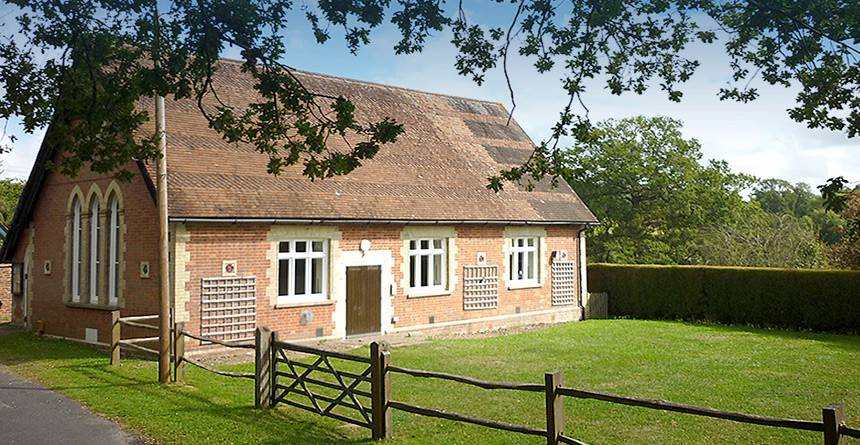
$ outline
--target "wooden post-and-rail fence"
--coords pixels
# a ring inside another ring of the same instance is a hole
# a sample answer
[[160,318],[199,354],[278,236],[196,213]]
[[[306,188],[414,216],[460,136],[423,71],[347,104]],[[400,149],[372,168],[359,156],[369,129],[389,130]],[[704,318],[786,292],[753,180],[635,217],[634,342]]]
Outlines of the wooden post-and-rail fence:
[[[860,438],[860,429],[848,427],[845,422],[844,408],[840,403],[823,407],[821,421],[801,420],[755,415],[657,400],[619,395],[564,386],[562,371],[545,374],[543,384],[535,384],[486,381],[459,375],[399,367],[391,364],[391,354],[386,343],[371,342],[369,356],[360,356],[279,341],[277,333],[264,328],[256,328],[254,344],[229,342],[195,335],[185,331],[183,323],[175,323],[173,330],[172,360],[175,381],[183,382],[185,362],[224,376],[253,379],[255,383],[254,399],[256,408],[267,408],[284,404],[369,429],[374,439],[385,439],[392,435],[392,410],[398,410],[419,415],[478,425],[521,434],[545,437],[548,445],[569,444],[585,444],[565,431],[564,398],[590,399],[619,404],[765,426],[816,432],[821,434],[824,445],[843,445],[845,437]],[[540,427],[515,424],[401,402],[392,398],[391,374],[445,380],[495,391],[502,390],[543,393],[545,401],[545,423]],[[222,371],[185,356],[185,337],[229,348],[255,349],[255,373]],[[120,346],[151,354],[157,351],[138,345],[154,338],[120,340],[120,324],[145,329],[158,329],[155,325],[143,324],[154,316],[122,317],[115,312],[111,346],[111,365],[119,362]]]
[[[255,344],[231,342],[195,335],[186,331],[184,322],[175,322],[170,329],[170,363],[173,370],[172,381],[180,383],[184,382],[185,376],[185,362],[223,376],[254,379],[255,375],[250,373],[222,371],[185,355],[185,338],[189,337],[204,343],[210,343],[232,348],[255,349]],[[154,349],[141,346],[140,343],[159,343],[159,336],[122,339],[122,326],[126,326],[159,332],[159,326],[152,324],[152,321],[158,322],[160,317],[156,315],[149,315],[121,317],[119,311],[112,311],[111,315],[112,319],[110,350],[110,365],[115,366],[120,363],[120,352],[123,347],[148,356],[159,357],[159,351]]]

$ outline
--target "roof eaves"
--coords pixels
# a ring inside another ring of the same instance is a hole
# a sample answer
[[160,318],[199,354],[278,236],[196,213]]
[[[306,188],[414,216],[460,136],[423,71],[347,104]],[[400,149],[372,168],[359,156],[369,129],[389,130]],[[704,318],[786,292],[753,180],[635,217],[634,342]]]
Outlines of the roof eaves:
[[144,161],[138,159],[137,163],[139,170],[144,182],[147,189],[152,199],[154,204],[157,204],[157,192],[156,187],[152,180],[152,178],[147,171],[147,167]]
[[597,220],[570,221],[566,220],[457,220],[435,219],[427,220],[405,219],[361,219],[339,218],[283,218],[261,217],[205,217],[183,216],[170,216],[170,222],[183,223],[214,223],[229,224],[252,223],[285,224],[393,224],[416,225],[436,225],[440,224],[451,225],[561,225],[595,225]]

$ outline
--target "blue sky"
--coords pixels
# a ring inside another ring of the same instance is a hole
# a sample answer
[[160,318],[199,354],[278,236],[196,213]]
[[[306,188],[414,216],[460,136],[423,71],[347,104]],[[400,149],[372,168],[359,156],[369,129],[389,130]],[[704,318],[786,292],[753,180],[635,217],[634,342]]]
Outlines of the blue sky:
[[[817,185],[832,176],[843,175],[852,180],[860,179],[860,138],[849,139],[841,133],[822,130],[811,130],[789,119],[785,110],[793,105],[795,90],[760,84],[761,99],[749,104],[719,101],[715,94],[730,78],[728,62],[720,46],[691,46],[690,51],[702,64],[697,73],[683,88],[685,96],[680,104],[670,102],[657,89],[640,96],[632,94],[617,96],[610,95],[599,80],[593,83],[585,97],[593,119],[618,118],[637,115],[667,115],[683,121],[685,136],[700,140],[705,158],[726,159],[733,170],[766,178],[775,177]],[[362,48],[356,56],[349,53],[342,39],[334,38],[324,45],[317,45],[304,21],[298,19],[287,36],[289,48],[287,63],[300,69],[448,94],[480,98],[500,102],[510,108],[510,99],[500,70],[493,71],[482,86],[475,85],[470,79],[458,76],[453,66],[455,53],[448,34],[435,35],[428,43],[423,53],[409,56],[394,56],[392,49],[397,40],[397,31],[390,25],[383,26],[372,35],[372,44]],[[560,87],[559,73],[538,74],[527,59],[515,58],[509,64],[517,99],[515,118],[536,142],[547,136],[566,98]],[[28,175],[44,131],[31,135],[22,134],[13,119],[8,130],[20,136],[12,152],[0,156],[4,176],[24,178]],[[468,12],[484,21],[497,19],[502,14],[497,7]]]

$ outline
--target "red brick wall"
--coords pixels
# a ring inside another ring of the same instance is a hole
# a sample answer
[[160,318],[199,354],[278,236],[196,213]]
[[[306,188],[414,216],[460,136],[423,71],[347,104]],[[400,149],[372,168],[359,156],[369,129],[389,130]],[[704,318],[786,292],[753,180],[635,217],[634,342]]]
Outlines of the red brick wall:
[[[47,334],[80,339],[84,338],[85,328],[98,329],[98,342],[109,342],[110,310],[72,307],[64,303],[66,258],[64,250],[67,205],[70,195],[77,185],[87,197],[93,183],[105,194],[114,177],[92,173],[85,168],[78,177],[70,178],[55,172],[48,173],[34,207],[29,229],[22,233],[15,248],[14,262],[24,262],[26,250],[32,236],[34,250],[29,278],[30,312],[29,324],[42,319]],[[117,181],[122,197],[125,229],[124,234],[125,252],[121,259],[124,269],[121,294],[124,298],[123,316],[157,313],[158,278],[157,231],[157,216],[152,198],[141,176],[136,174],[129,183]],[[16,298],[13,319],[20,324],[24,321],[22,298]],[[139,264],[143,260],[152,265],[149,279],[139,278]],[[43,274],[43,265],[48,259],[53,266],[50,275]],[[136,336],[141,333],[127,332],[123,335]],[[137,166],[130,165],[131,170],[137,172]]]
[[0,320],[7,320],[11,317],[12,309],[11,280],[11,264],[0,264]]
[[[435,323],[512,314],[551,309],[551,282],[549,272],[540,288],[518,289],[507,290],[501,275],[505,273],[504,260],[504,227],[491,225],[481,226],[465,225],[457,226],[457,283],[453,293],[443,296],[410,298],[400,286],[403,277],[401,269],[402,225],[344,225],[338,227],[342,235],[339,248],[342,252],[359,250],[359,242],[364,239],[370,239],[373,251],[389,250],[394,260],[392,275],[397,291],[393,301],[394,316],[399,318],[394,328],[428,324],[431,315]],[[190,236],[185,247],[190,255],[186,269],[191,275],[186,287],[191,299],[187,307],[191,319],[186,327],[192,332],[200,332],[201,279],[221,275],[222,260],[238,260],[238,276],[255,276],[257,288],[257,324],[278,331],[282,338],[315,338],[320,327],[324,336],[331,336],[334,328],[335,304],[297,307],[277,308],[270,303],[266,290],[269,285],[268,271],[271,266],[268,256],[270,245],[268,238],[270,225],[188,223],[187,229]],[[478,252],[487,252],[487,264],[498,264],[500,277],[498,309],[463,311],[462,266],[474,264]],[[546,226],[546,249],[540,253],[546,258],[555,250],[566,249],[578,263],[578,239],[579,227],[571,226]],[[301,311],[312,311],[314,320],[304,325],[299,323]]]
[[[306,338],[315,337],[318,327],[323,329],[323,336],[331,336],[333,327],[332,316],[333,304],[298,308],[278,309],[269,303],[266,291],[269,285],[268,271],[271,265],[268,256],[270,245],[268,241],[269,225],[243,224],[236,225],[216,224],[190,224],[188,228],[191,236],[186,245],[189,256],[189,261],[185,268],[190,272],[190,278],[185,287],[190,295],[190,301],[186,308],[191,317],[185,328],[191,332],[200,333],[201,280],[205,278],[221,276],[222,260],[236,260],[238,264],[238,276],[256,276],[257,301],[256,316],[257,326],[266,326],[278,331],[283,338]],[[299,324],[300,313],[306,309],[313,313],[313,321],[304,325]]]
[[[373,251],[390,251],[394,262],[391,273],[397,292],[393,299],[393,315],[399,319],[394,328],[428,324],[432,315],[435,323],[529,312],[551,308],[549,273],[541,288],[507,290],[504,285],[504,227],[492,225],[457,225],[457,283],[451,295],[409,298],[402,287],[401,225],[344,225],[338,227],[342,235],[340,251],[357,251],[361,240],[370,239]],[[266,291],[269,286],[269,224],[211,224],[189,223],[186,249],[190,258],[186,267],[191,276],[185,287],[191,297],[186,309],[191,317],[186,329],[200,333],[201,279],[221,275],[222,260],[238,260],[240,276],[255,275],[257,288],[257,324],[277,330],[284,338],[308,338],[333,335],[335,303],[300,307],[278,308],[271,304]],[[71,307],[64,303],[66,257],[63,250],[67,203],[71,192],[77,185],[86,195],[93,183],[104,193],[112,181],[111,177],[85,172],[76,178],[68,178],[54,172],[48,175],[34,209],[30,230],[23,231],[15,250],[14,261],[24,262],[25,252],[32,235],[34,249],[30,275],[30,321],[43,320],[48,334],[83,339],[86,327],[99,329],[99,342],[109,342],[110,311],[100,309]],[[158,280],[157,217],[154,204],[142,178],[137,174],[130,183],[120,183],[124,205],[125,241],[123,294],[125,302],[121,312],[123,316],[157,313]],[[491,310],[463,311],[462,267],[475,262],[477,252],[487,252],[487,264],[498,264],[500,277],[499,307]],[[553,250],[566,249],[578,260],[578,226],[547,226],[546,247],[540,254],[546,258]],[[139,264],[143,260],[151,264],[150,278],[139,278]],[[19,322],[23,321],[21,298],[15,298],[13,318]],[[299,323],[301,312],[312,312],[312,321],[306,324]],[[52,261],[53,269],[50,275],[42,274],[42,267],[46,260]],[[153,335],[125,330],[123,336]],[[0,282],[5,292],[9,286]]]
[[[430,324],[430,316],[434,316],[434,323],[496,316],[500,315],[515,314],[518,307],[521,312],[528,312],[552,308],[550,291],[551,281],[548,273],[546,281],[539,288],[507,289],[505,285],[504,226],[483,226],[463,225],[457,227],[457,257],[458,267],[457,276],[459,281],[450,295],[412,298],[405,296],[402,289],[395,298],[395,314],[399,319],[396,327]],[[496,309],[476,310],[463,310],[463,289],[462,270],[463,266],[475,264],[477,252],[483,252],[487,254],[486,264],[499,266],[499,304]],[[578,258],[578,228],[549,226],[546,229],[546,252],[539,252],[545,259],[555,250],[566,249],[573,258]],[[400,276],[399,248],[396,255],[398,280]]]

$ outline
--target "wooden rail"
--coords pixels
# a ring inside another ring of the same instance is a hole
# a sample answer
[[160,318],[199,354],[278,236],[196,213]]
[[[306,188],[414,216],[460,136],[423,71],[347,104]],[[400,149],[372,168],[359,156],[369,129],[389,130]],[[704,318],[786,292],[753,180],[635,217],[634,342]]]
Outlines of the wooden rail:
[[119,343],[121,345],[138,351],[150,354],[158,355],[158,351],[154,349],[144,347],[137,344],[129,340],[120,340]]
[[587,443],[564,435],[559,435],[557,439],[558,444],[559,443],[573,445],[588,445]]
[[134,321],[153,320],[157,320],[159,319],[159,315],[144,315],[140,316],[133,316],[121,317],[121,320],[128,321]]
[[851,428],[846,426],[847,425],[840,425],[839,430],[840,434],[850,437],[860,439],[860,429]]
[[256,370],[254,373],[227,371],[221,370],[196,360],[187,357],[185,353],[185,338],[188,337],[202,342],[206,342],[216,344],[230,348],[247,349],[255,349],[255,345],[251,344],[236,342],[232,342],[193,334],[185,330],[185,325],[182,321],[174,324],[173,353],[173,382],[184,382],[184,364],[189,363],[197,367],[221,376],[239,378],[256,379]]
[[183,357],[182,360],[200,368],[216,374],[228,377],[233,377],[255,379],[255,373],[235,372],[219,370],[213,367],[207,365],[203,363],[192,359],[187,357]]
[[121,340],[121,342],[126,343],[144,343],[158,341],[160,340],[160,338],[156,336],[152,337],[142,337],[130,339]]
[[141,323],[123,318],[119,318],[119,323],[124,325],[146,329],[158,331],[159,330],[158,326]]
[[689,414],[706,417],[717,418],[737,422],[784,428],[821,432],[825,429],[822,421],[812,421],[754,415],[737,412],[719,410],[711,408],[682,404],[664,400],[648,399],[587,390],[561,387],[557,389],[561,395],[584,399],[594,399],[613,403]]
[[227,347],[232,348],[250,349],[254,349],[255,345],[251,343],[236,342],[228,341],[201,336],[195,335],[186,331],[182,330],[180,333],[185,336],[202,342],[206,342],[216,344]]
[[272,344],[273,348],[281,349],[313,355],[322,356],[369,364],[371,363],[370,358],[355,355],[326,350],[298,344],[279,341],[275,340]]
[[415,377],[443,379],[471,385],[490,390],[496,389],[515,390],[534,392],[543,392],[545,388],[544,385],[528,384],[522,384],[503,382],[497,382],[485,381],[469,377],[439,372],[412,369],[394,366],[390,366],[387,372],[401,373]]
[[545,436],[547,432],[546,430],[523,425],[519,425],[491,420],[450,412],[441,409],[427,408],[396,401],[390,401],[387,405],[391,408],[424,416],[433,417],[456,421],[473,424],[506,431],[530,435]]
[[[320,367],[317,365],[310,364],[297,361],[293,361],[293,365],[304,368],[312,368],[316,371],[318,371],[329,374],[334,374],[326,367]],[[372,381],[369,377],[349,372],[348,371],[338,370],[337,372],[342,376],[348,377],[354,379],[358,379],[368,383]]]

